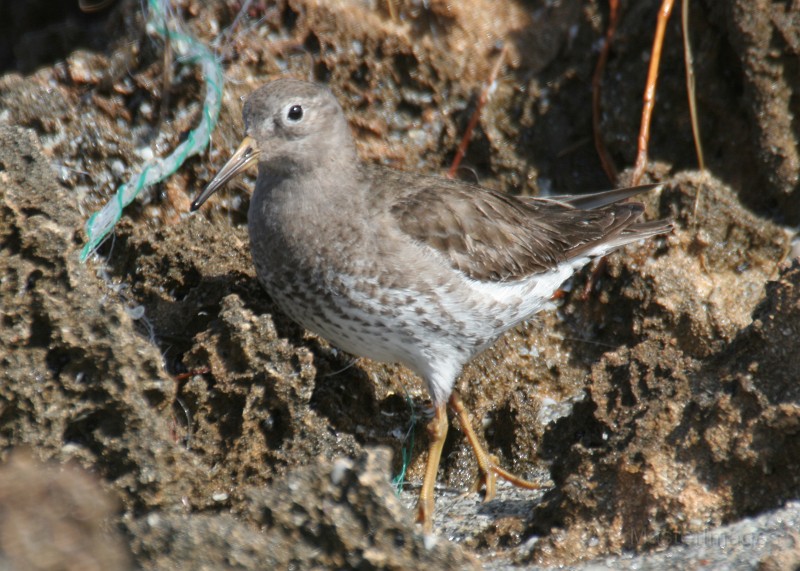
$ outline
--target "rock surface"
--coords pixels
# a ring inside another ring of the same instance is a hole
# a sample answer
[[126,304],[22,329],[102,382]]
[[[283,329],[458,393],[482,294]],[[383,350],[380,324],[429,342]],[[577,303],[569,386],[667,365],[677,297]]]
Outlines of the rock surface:
[[[38,478],[13,476],[47,515],[104,522],[103,536],[87,522],[86,558],[99,537],[108,538],[102,567],[259,569],[272,565],[381,568],[574,565],[687,566],[692,557],[740,568],[796,566],[796,538],[783,522],[797,521],[800,490],[800,390],[797,385],[800,326],[800,263],[790,258],[790,236],[780,224],[800,220],[795,163],[800,135],[790,115],[797,87],[796,9],[772,2],[692,2],[701,122],[709,171],[696,173],[685,105],[682,46],[676,14],[668,27],[652,136],[650,177],[668,183],[648,200],[648,218],[674,217],[677,229],[666,238],[630,247],[576,278],[552,311],[509,333],[465,370],[459,389],[492,453],[513,471],[556,483],[542,494],[502,488],[494,503],[460,495],[475,479],[475,463],[461,431],[452,430],[445,447],[437,501],[436,538],[422,537],[411,512],[425,462],[427,395],[419,380],[402,368],[346,356],[281,315],[254,279],[245,224],[248,183],[222,193],[203,216],[187,215],[189,201],[239,142],[241,96],[278,74],[325,81],[340,95],[364,159],[402,168],[441,171],[449,164],[503,41],[509,52],[465,158],[484,184],[519,194],[608,187],[591,144],[590,79],[607,16],[605,3],[431,2],[248,2],[174,2],[183,29],[216,46],[228,81],[212,148],[130,206],[99,254],[81,264],[85,222],[148,157],[174,148],[199,119],[202,84],[196,68],[164,59],[163,43],[146,36],[139,2],[122,1],[93,16],[60,11],[60,20],[48,22],[44,2],[20,3],[0,26],[0,62],[17,62],[0,80],[0,444],[1,472],[41,473],[46,488],[119,501],[46,511]],[[602,129],[617,164],[631,164],[656,3],[625,6],[604,83]],[[697,537],[743,537],[758,533],[758,557],[699,543]],[[0,526],[15,509],[22,494],[0,489]],[[402,472],[407,484],[398,502],[388,482]],[[28,449],[34,468],[19,465],[17,448]],[[75,465],[93,473],[100,483],[74,476]],[[73,466],[62,474],[37,462]],[[52,51],[27,49],[45,39]]]

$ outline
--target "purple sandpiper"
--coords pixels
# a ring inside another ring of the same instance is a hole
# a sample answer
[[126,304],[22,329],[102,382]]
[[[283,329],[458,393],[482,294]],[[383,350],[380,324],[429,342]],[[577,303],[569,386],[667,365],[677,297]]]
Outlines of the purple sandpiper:
[[435,480],[448,427],[447,404],[454,410],[477,458],[487,500],[494,496],[497,476],[525,489],[539,486],[503,470],[480,443],[454,385],[464,365],[509,329],[545,307],[558,287],[586,263],[627,244],[670,231],[670,221],[639,222],[644,206],[624,200],[649,189],[654,185],[583,195],[540,198],[515,197],[462,182],[368,165],[360,161],[344,114],[336,98],[325,86],[283,78],[259,88],[247,99],[243,111],[246,136],[239,148],[192,204],[193,212],[235,175],[257,162],[258,175],[248,214],[251,252],[259,280],[276,304],[293,320],[350,353],[380,361],[402,363],[425,381],[434,405],[434,416],[429,425],[430,449],[418,504],[418,518],[427,533],[432,531]]

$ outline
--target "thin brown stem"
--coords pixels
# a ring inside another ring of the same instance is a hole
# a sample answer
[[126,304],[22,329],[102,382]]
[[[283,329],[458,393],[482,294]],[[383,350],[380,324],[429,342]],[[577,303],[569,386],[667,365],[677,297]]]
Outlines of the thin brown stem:
[[[705,170],[704,157],[698,118],[696,99],[696,90],[693,58],[690,38],[689,21],[689,0],[682,0],[682,25],[687,93],[689,105],[691,123],[698,164],[700,170]],[[699,188],[694,200],[693,215],[696,217],[700,194]]]
[[606,31],[605,40],[596,65],[592,81],[592,105],[593,117],[592,122],[595,146],[603,168],[611,183],[615,186],[618,176],[617,170],[609,154],[602,135],[601,126],[601,95],[602,79],[617,26],[619,13],[619,0],[609,0],[609,23]]
[[640,130],[638,141],[638,151],[631,183],[632,187],[638,185],[646,167],[647,161],[650,126],[655,99],[656,86],[665,30],[674,5],[674,0],[663,0],[659,12],[645,91]]

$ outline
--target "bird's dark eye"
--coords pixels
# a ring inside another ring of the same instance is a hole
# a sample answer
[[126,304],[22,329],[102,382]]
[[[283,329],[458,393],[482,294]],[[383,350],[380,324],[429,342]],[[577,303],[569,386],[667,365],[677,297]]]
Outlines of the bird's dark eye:
[[290,121],[295,122],[299,121],[303,116],[303,109],[301,105],[293,105],[288,109],[287,117]]

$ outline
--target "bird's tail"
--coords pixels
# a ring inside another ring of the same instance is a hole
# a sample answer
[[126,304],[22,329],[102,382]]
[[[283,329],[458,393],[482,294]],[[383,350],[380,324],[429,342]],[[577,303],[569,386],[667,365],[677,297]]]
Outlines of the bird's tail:
[[619,202],[626,199],[644,193],[659,190],[664,186],[661,182],[657,184],[649,184],[594,193],[578,195],[559,196],[547,197],[550,199],[584,210],[588,210],[600,208],[607,205]]

